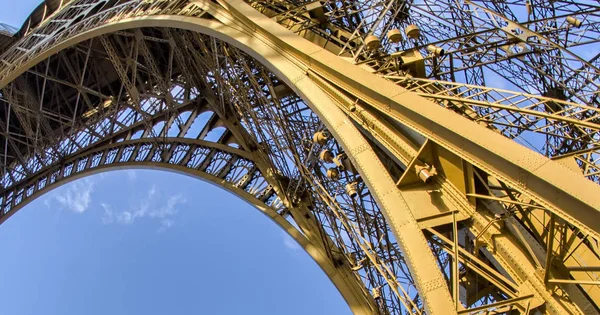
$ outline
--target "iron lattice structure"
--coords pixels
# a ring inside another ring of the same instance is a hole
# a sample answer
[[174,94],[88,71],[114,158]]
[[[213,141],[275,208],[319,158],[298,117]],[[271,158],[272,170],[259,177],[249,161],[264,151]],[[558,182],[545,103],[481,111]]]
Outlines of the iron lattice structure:
[[600,299],[600,248],[599,129],[600,5],[595,1],[381,0],[369,1],[219,0],[45,0],[18,30],[0,25],[0,223],[41,194],[68,181],[109,169],[133,167],[159,168],[191,174],[219,186],[250,202],[298,241],[328,275],[355,314],[498,314],[502,313],[599,314]]

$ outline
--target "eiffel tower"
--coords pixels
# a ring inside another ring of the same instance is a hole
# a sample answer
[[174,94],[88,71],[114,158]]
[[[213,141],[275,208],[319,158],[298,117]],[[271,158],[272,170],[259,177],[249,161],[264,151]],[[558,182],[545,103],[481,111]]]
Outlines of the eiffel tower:
[[158,168],[192,175],[222,187],[253,205],[291,235],[326,273],[355,314],[599,314],[600,299],[600,133],[600,5],[597,1],[481,0],[46,0],[32,12],[19,30],[0,25],[0,224],[32,200],[60,185],[102,171],[135,167]]

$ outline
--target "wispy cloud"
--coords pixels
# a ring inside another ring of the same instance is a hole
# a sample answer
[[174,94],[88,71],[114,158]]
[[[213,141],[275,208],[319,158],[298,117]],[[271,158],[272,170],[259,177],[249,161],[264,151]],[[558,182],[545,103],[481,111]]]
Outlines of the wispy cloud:
[[146,193],[144,197],[138,199],[129,209],[122,211],[115,211],[112,206],[106,204],[102,204],[104,211],[103,222],[108,224],[115,222],[126,225],[131,224],[143,218],[154,219],[160,222],[160,230],[164,231],[176,224],[173,218],[178,212],[178,206],[186,202],[185,197],[181,194],[172,195],[163,203],[164,199],[158,188],[154,184]]
[[297,251],[302,249],[302,247],[290,236],[285,232],[282,232],[283,238],[283,243],[285,247],[293,251]]
[[[72,184],[65,187],[65,189],[61,190],[50,199],[56,201],[61,207],[61,209],[66,209],[78,213],[83,213],[89,208],[91,201],[91,197],[94,187],[94,182],[91,180],[86,178],[75,182]],[[49,205],[51,201],[49,201],[45,204]]]
[[113,215],[113,211],[112,206],[109,205],[105,203],[101,203],[101,206],[103,210],[104,214],[102,218],[102,222],[105,224],[108,224],[113,223],[114,220]]

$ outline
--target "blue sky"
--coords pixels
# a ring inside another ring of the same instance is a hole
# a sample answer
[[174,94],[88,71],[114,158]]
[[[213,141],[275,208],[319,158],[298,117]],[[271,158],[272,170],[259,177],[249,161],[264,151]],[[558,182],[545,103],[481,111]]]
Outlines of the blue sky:
[[[31,203],[0,226],[0,235],[2,256],[0,286],[0,313],[13,315],[46,314],[238,314],[350,314],[349,310],[342,298],[322,271],[299,246],[271,221],[246,203],[225,191],[196,179],[172,173],[150,170],[125,170],[99,174],[62,186]],[[20,27],[26,17],[38,4],[38,0],[0,0],[0,22]]]

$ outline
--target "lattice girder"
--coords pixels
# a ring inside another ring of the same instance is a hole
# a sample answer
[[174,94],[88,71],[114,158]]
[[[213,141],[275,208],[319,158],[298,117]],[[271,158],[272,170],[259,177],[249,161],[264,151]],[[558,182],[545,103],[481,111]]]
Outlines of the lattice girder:
[[[344,57],[350,50],[355,63],[368,66],[375,72],[386,76],[407,89],[414,89],[414,76],[450,82],[424,92],[438,99],[445,92],[446,99],[459,97],[464,98],[454,104],[442,104],[470,118],[496,129],[547,156],[557,159],[578,151],[575,161],[586,176],[597,182],[597,149],[596,145],[598,120],[597,116],[600,54],[585,58],[578,55],[587,50],[595,51],[594,46],[600,39],[600,7],[594,4],[569,1],[554,1],[550,3],[542,1],[504,1],[502,5],[488,1],[424,1],[410,5],[400,3],[397,7],[387,8],[384,1],[373,1],[355,14],[364,14],[363,21],[368,25],[379,25],[377,31],[371,33],[364,31],[354,32],[337,30],[348,26],[335,13],[336,1],[323,2],[323,18],[315,6],[289,2],[249,1],[252,5],[296,33]],[[399,42],[390,41],[386,32],[397,28],[401,34],[409,24],[418,26],[421,34],[416,40],[405,34]],[[377,49],[363,49],[361,44],[371,35],[376,35],[381,42]],[[591,133],[580,129],[577,123],[562,121],[572,117],[593,124]],[[503,80],[524,92],[511,92],[507,99],[504,91],[490,86],[504,86]],[[468,103],[479,102],[475,112],[461,110],[463,100]],[[444,50],[442,57],[427,50],[430,44]],[[367,16],[381,14],[389,12],[383,20],[369,20]],[[561,122],[556,134],[553,125],[557,118]],[[535,107],[532,117],[522,112]],[[406,16],[405,20],[391,18],[396,14]],[[537,101],[534,94],[539,94],[544,100]],[[510,107],[499,109],[499,103]],[[533,133],[523,133],[524,129]]]
[[[542,310],[550,313],[597,312],[597,293],[586,283],[594,283],[594,271],[579,266],[597,264],[598,228],[594,209],[598,204],[596,186],[579,178],[575,173],[426,100],[433,100],[512,138],[528,131],[580,143],[588,151],[597,135],[596,121],[580,117],[596,109],[573,102],[452,82],[434,82],[387,73],[387,80],[360,69],[275,24],[287,20],[297,33],[322,27],[301,7],[286,7],[293,18],[270,20],[240,1],[215,3],[207,1],[71,1],[50,17],[68,24],[66,29],[45,22],[32,29],[1,56],[0,85],[4,110],[2,169],[3,221],[38,193],[35,188],[66,174],[64,182],[104,163],[128,165],[161,165],[204,174],[227,188],[242,190],[261,208],[263,203],[276,210],[276,221],[288,215],[312,245],[304,247],[314,256],[327,257],[324,268],[356,313],[448,312],[453,309],[460,313]],[[410,20],[404,4],[391,1],[357,8],[357,12],[372,10],[353,21],[338,9],[335,23],[364,23],[373,35],[390,29],[389,21],[399,17]],[[365,42],[367,34],[355,31],[359,45],[343,47],[359,61],[373,57]],[[339,177],[326,176],[333,164],[318,158],[323,148],[335,152]],[[439,171],[432,181],[419,183],[418,173],[433,166]],[[320,130],[333,134],[326,142],[314,144],[311,137]],[[578,152],[591,168],[585,175],[595,176],[591,151]],[[494,10],[511,15],[487,2],[479,2],[481,10]],[[478,67],[473,67],[471,83],[480,84]],[[575,154],[554,142],[551,151]],[[544,14],[543,4],[536,4],[535,14]],[[261,175],[244,177],[242,169]],[[350,197],[349,184],[358,197]],[[498,147],[485,147],[489,140]],[[196,120],[204,123],[196,130]]]
[[[101,41],[92,39],[89,43],[80,44],[72,49],[88,56],[91,49],[95,49],[88,60],[89,72],[93,74],[101,67],[107,64],[113,66],[118,75],[111,74],[107,77],[126,82],[120,86],[104,81],[107,87],[96,86],[95,95],[101,95],[97,101],[100,105],[86,109],[80,114],[84,121],[71,124],[77,128],[81,128],[81,131],[67,130],[71,137],[61,145],[63,155],[53,160],[45,161],[49,166],[63,159],[68,155],[76,153],[83,149],[89,149],[104,143],[139,137],[148,138],[156,150],[161,147],[162,154],[151,152],[156,160],[177,152],[174,146],[164,147],[163,143],[173,128],[183,125],[185,129],[179,128],[173,135],[182,135],[196,117],[201,116],[200,112],[209,109],[217,114],[209,117],[205,125],[195,136],[202,138],[210,135],[211,130],[224,126],[229,127],[217,141],[230,144],[231,135],[235,134],[234,143],[245,149],[254,150],[261,149],[255,135],[248,136],[240,133],[240,128],[234,128],[239,121],[229,119],[220,102],[222,98],[204,82],[200,83],[190,73],[180,73],[181,66],[177,69],[179,78],[172,81],[172,85],[166,93],[156,86],[150,86],[151,90],[147,92],[137,88],[139,92],[128,93],[134,95],[137,103],[126,93],[120,95],[118,91],[135,91],[131,82],[138,81],[138,86],[143,86],[138,78],[147,78],[149,67],[144,64],[149,58],[148,54],[137,59],[134,74],[133,66],[119,66],[122,60],[133,59],[131,53],[139,43],[134,41],[127,43],[127,39],[135,38],[135,32],[123,31],[107,36]],[[340,225],[339,218],[331,217],[329,213],[321,213],[320,205],[309,199],[304,201],[321,221],[325,220],[329,221],[324,227],[334,240],[333,244],[345,244],[343,250],[329,251],[331,258],[341,268],[350,265],[350,261],[362,261],[361,248],[366,248],[366,244],[358,245],[349,234],[350,225],[340,226],[332,230],[333,224]],[[379,283],[393,280],[394,287],[398,286],[397,281],[411,281],[407,276],[397,277],[394,270],[383,268],[375,269],[380,262],[370,262],[355,270],[356,278],[366,282],[368,288],[376,288],[382,291],[383,297],[378,303],[382,309],[397,307],[399,297],[388,294],[385,288],[381,289]],[[176,34],[166,29],[157,33],[161,33],[174,35],[173,40],[166,41],[154,36],[147,35],[143,36],[146,46],[153,42],[171,45],[173,54],[181,54],[180,47],[187,45],[194,45],[195,38],[181,34]],[[378,253],[370,259],[385,258],[391,265],[403,263],[399,252],[392,243],[374,251]],[[41,78],[56,83],[68,91],[69,88],[75,90],[71,98],[72,102],[77,103],[80,87],[54,77],[45,76]],[[360,291],[362,303],[351,307],[357,312],[373,311],[374,307],[364,292]],[[283,183],[275,183],[259,197],[266,200],[273,198],[278,185],[283,186],[288,183],[289,179]],[[217,151],[207,152],[207,158],[198,167],[203,170],[212,167],[213,156]],[[220,174],[226,174],[233,161],[231,162],[223,161],[224,165],[219,164]],[[199,64],[190,63],[188,58],[184,66],[201,71],[208,71],[211,69],[198,69]],[[178,122],[179,117],[171,113],[181,114],[192,110],[186,121]],[[179,152],[178,155],[183,154],[182,161],[194,161],[192,155]],[[372,240],[372,244],[394,242],[393,237],[383,240]],[[10,186],[25,179],[20,177],[5,183]],[[29,71],[25,76],[34,77],[40,77],[37,71]],[[387,234],[385,222],[380,222],[380,228]],[[323,232],[313,230],[313,234],[323,238]],[[170,103],[164,93],[174,94]],[[413,304],[417,303],[416,309],[421,308],[421,303],[416,300]],[[348,257],[339,258],[340,253],[347,253]],[[100,83],[97,76],[89,81]],[[369,199],[369,193],[365,189],[364,198]],[[13,198],[7,198],[9,209]],[[273,90],[281,90],[278,85],[274,85]],[[410,289],[410,294],[415,294],[414,287]],[[263,163],[271,159],[258,159]],[[106,51],[99,51],[97,47],[102,47]],[[388,276],[380,277],[381,271]],[[375,207],[372,200],[369,207]],[[395,275],[389,279],[389,272]],[[387,255],[381,251],[391,251]],[[318,121],[314,121],[315,126],[319,125]],[[127,154],[134,154],[135,149]],[[72,53],[69,49],[64,53]],[[286,166],[284,162],[278,166]],[[399,273],[408,271],[397,270]],[[205,104],[211,104],[208,109]],[[378,220],[383,220],[380,214]],[[295,222],[302,227],[301,222]],[[291,98],[297,102],[298,98]],[[58,93],[65,94],[64,90]],[[345,263],[347,259],[353,259]],[[140,36],[135,40],[139,41]]]

